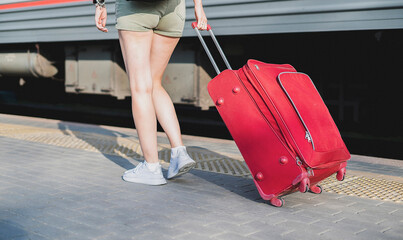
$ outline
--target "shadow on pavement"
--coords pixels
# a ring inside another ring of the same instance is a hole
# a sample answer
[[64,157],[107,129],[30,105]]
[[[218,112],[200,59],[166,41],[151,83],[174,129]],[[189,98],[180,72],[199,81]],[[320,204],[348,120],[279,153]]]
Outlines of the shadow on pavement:
[[192,174],[205,180],[211,183],[219,186],[229,191],[247,199],[256,202],[265,202],[260,196],[254,184],[253,180],[241,177],[237,177],[223,174],[206,172],[199,170],[195,169],[191,171],[191,175]]
[[[101,153],[108,159],[126,170],[134,168],[135,166],[133,163],[123,157],[104,153],[99,145],[94,143],[93,141],[90,141],[82,135],[76,133],[82,132],[82,126],[79,127],[72,123],[60,122],[58,124],[58,128],[66,135],[75,137],[84,141],[95,148]],[[119,132],[110,130],[94,125],[95,126],[91,126],[91,133],[94,133],[108,136],[108,141],[113,143],[113,145],[119,145],[117,139],[119,137],[130,137],[130,136]],[[119,151],[123,151],[128,149],[119,148]]]
[[25,236],[26,236],[28,240],[27,232],[23,229],[23,227],[16,223],[6,220],[0,220],[0,239],[13,239]]
[[[256,202],[266,202],[260,196],[252,179],[247,177],[251,176],[248,169],[244,177],[229,175],[231,174],[229,169],[226,169],[229,171],[228,174],[219,173],[210,171],[205,171],[198,169],[192,169],[190,173],[213,184],[221,187],[229,191],[247,199]],[[200,153],[207,156],[214,156],[214,158],[223,159],[228,159],[236,162],[240,162],[240,161],[216,152],[201,147],[195,146],[187,146],[188,152],[195,152]],[[179,183],[182,181],[180,177],[175,180],[175,182]]]

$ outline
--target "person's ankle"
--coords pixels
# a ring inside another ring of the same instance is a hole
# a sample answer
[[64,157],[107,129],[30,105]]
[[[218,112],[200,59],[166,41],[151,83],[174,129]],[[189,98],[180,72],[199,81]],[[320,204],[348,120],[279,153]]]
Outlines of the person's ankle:
[[178,147],[171,148],[171,157],[177,157],[179,153],[181,150],[185,150],[186,152],[186,147],[184,146],[176,146]]
[[146,160],[146,165],[148,169],[152,172],[154,172],[160,165],[160,163],[158,162],[147,162]]

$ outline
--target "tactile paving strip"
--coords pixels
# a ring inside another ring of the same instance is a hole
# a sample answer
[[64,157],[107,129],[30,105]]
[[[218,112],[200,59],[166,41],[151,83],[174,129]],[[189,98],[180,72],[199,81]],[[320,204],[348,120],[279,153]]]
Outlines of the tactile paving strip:
[[[99,134],[57,129],[51,129],[0,123],[0,136],[8,137],[27,141],[43,143],[62,147],[79,149],[132,158],[136,160],[141,160],[143,159],[138,139],[129,138],[125,138],[118,136],[110,136]],[[343,182],[337,181],[334,175],[322,181],[321,185],[324,191],[355,196],[402,203],[403,199],[403,184],[398,182],[381,179],[369,178],[361,176],[347,176]],[[189,153],[197,163],[195,168],[200,170],[243,177],[252,178],[245,162],[202,149],[192,147],[188,147]],[[170,154],[170,150],[168,146],[158,145],[159,157],[163,163],[169,162]]]
[[[43,143],[63,147],[79,149],[126,157],[141,161],[143,158],[139,142],[137,139],[129,138],[125,138],[118,136],[110,136],[92,133],[81,132],[68,130],[56,129],[39,128],[20,125],[0,124],[0,136],[8,137],[27,141]],[[225,174],[229,174],[235,176],[250,176],[249,170],[244,162],[211,152],[205,149],[192,147],[188,147],[189,154],[197,163],[195,168],[201,170]],[[163,162],[169,162],[170,156],[170,149],[166,146],[158,145],[159,157]]]
[[335,179],[335,176],[332,176],[322,181],[321,185],[325,191],[330,192],[341,194],[345,194],[353,196],[365,197],[375,199],[392,201],[402,203],[403,197],[403,184],[398,182],[381,179],[369,178],[361,176],[346,176],[344,181],[340,182]]

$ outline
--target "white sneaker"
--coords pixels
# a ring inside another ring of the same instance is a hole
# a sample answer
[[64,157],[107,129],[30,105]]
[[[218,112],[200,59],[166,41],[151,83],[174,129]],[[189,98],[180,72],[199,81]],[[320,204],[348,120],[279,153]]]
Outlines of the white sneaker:
[[162,173],[161,166],[158,166],[156,170],[154,171],[150,171],[145,162],[141,162],[134,168],[126,171],[122,176],[123,180],[130,182],[139,183],[150,185],[162,185],[167,183]]
[[196,164],[196,163],[188,154],[186,150],[186,147],[182,146],[184,147],[178,147],[177,151],[171,151],[171,155],[170,164],[168,170],[167,178],[170,179],[174,178],[186,173],[193,168]]

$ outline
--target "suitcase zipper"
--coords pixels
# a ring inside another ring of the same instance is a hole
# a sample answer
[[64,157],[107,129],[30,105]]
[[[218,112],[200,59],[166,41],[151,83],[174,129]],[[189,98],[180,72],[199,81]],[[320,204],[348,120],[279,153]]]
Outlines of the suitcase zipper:
[[313,150],[315,150],[315,147],[314,142],[312,136],[309,131],[309,130],[304,121],[298,110],[291,97],[288,93],[287,91],[281,82],[281,81],[280,77],[282,73],[288,73],[286,72],[281,72],[278,77],[278,81],[281,87],[287,96],[292,105],[296,112],[305,129],[305,139],[310,143],[311,143]]
[[306,131],[305,136],[305,140],[306,138],[309,143],[310,141],[311,143],[312,139],[308,131]]
[[[276,66],[276,68],[284,69],[289,70],[291,69],[288,67]],[[258,70],[260,70],[259,66],[256,64],[254,64],[255,68]],[[250,69],[249,65],[246,66]]]
[[[314,173],[313,168],[309,167],[306,167],[306,170],[309,178],[309,176],[314,176]],[[299,157],[296,157],[296,164],[301,167],[302,166],[302,162]]]
[[314,172],[312,168],[308,167],[306,169],[308,174],[308,178],[310,176],[314,176]]

